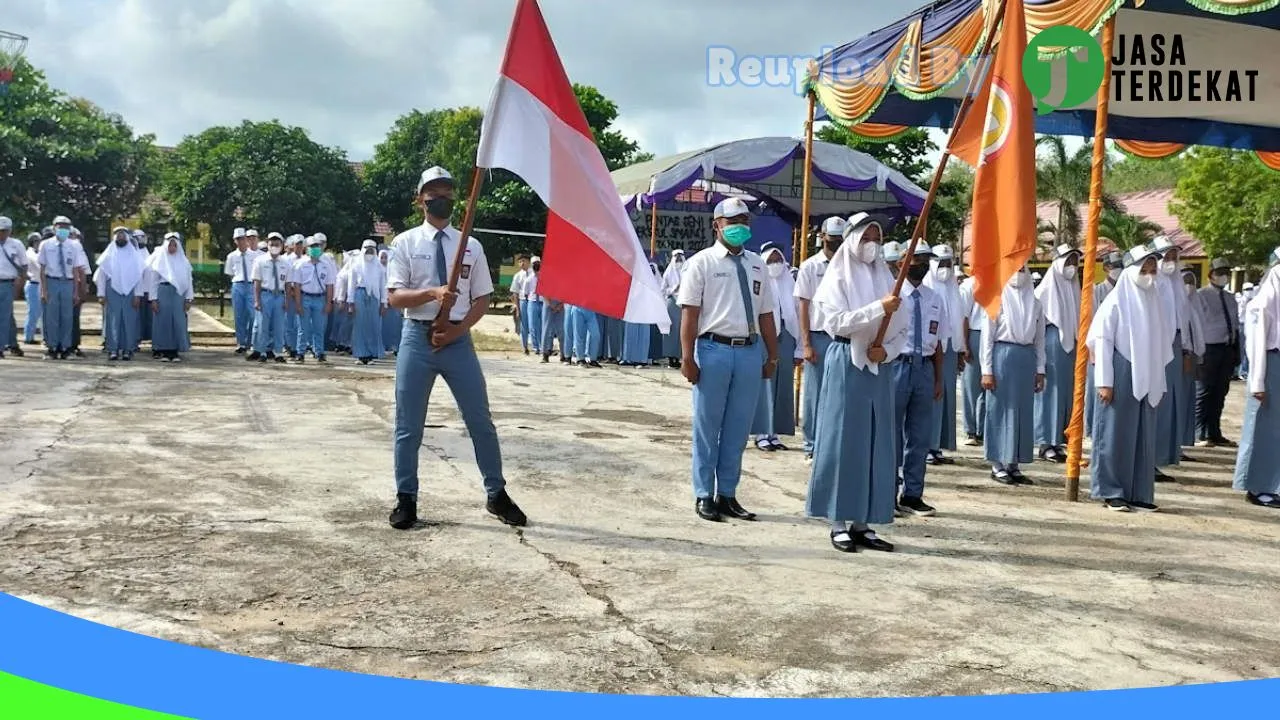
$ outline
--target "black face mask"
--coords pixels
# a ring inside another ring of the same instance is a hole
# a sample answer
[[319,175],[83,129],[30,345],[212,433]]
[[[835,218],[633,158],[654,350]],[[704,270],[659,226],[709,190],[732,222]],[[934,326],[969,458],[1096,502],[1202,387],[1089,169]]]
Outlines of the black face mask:
[[540,263],[536,263],[532,264],[532,269],[536,272],[540,271]]
[[426,213],[431,216],[440,219],[450,219],[454,208],[454,200],[446,197],[435,197],[426,201],[425,208]]
[[911,266],[908,268],[907,277],[914,283],[921,283],[928,273],[929,267],[927,264],[916,264]]
[[119,237],[115,239],[115,243],[118,247],[122,247],[128,243],[128,239],[124,237]]

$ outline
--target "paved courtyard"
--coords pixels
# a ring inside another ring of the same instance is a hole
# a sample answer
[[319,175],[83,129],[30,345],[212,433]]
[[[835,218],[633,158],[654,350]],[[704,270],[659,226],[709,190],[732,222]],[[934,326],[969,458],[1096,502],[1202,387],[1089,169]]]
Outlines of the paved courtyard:
[[[172,640],[267,658],[356,671],[466,683],[608,692],[768,696],[976,694],[1149,686],[1280,675],[1274,620],[1280,595],[1280,514],[1249,506],[1229,488],[1233,450],[1189,450],[1196,461],[1171,471],[1177,482],[1157,487],[1161,514],[1115,515],[1090,502],[1065,502],[1061,466],[1030,465],[1034,488],[1006,488],[990,481],[977,453],[965,448],[957,466],[930,470],[928,498],[939,516],[901,521],[883,531],[900,552],[844,555],[830,549],[824,524],[802,518],[807,473],[799,452],[747,454],[741,498],[761,521],[711,524],[696,519],[689,490],[690,410],[688,386],[675,370],[572,369],[503,351],[483,356],[512,495],[531,516],[529,528],[510,530],[487,516],[468,438],[446,388],[438,384],[422,453],[422,529],[396,533],[385,522],[394,495],[390,446],[394,408],[392,362],[361,368],[345,359],[328,367],[249,365],[222,348],[202,348],[178,366],[142,360],[111,366],[94,351],[84,360],[48,363],[35,356],[0,361],[0,589],[77,616]],[[1238,436],[1242,387],[1234,385],[1226,431]],[[511,320],[488,317],[484,329],[500,336]]]

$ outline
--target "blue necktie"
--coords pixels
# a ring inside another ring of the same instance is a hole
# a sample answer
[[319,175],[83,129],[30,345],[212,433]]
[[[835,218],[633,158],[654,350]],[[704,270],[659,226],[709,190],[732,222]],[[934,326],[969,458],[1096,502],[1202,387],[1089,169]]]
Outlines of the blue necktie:
[[279,277],[277,269],[277,260],[273,258],[272,263],[272,269],[274,289],[277,294],[279,291]]
[[438,280],[438,286],[442,287],[446,285],[448,281],[444,250],[443,241],[447,236],[444,231],[438,231],[434,237],[434,247],[433,252],[435,256],[435,268]]
[[918,356],[923,355],[922,324],[922,318],[920,298],[920,294],[918,290],[913,295],[913,313],[914,335],[915,352],[912,357],[912,363],[916,362]]
[[242,281],[249,281],[249,274],[247,268],[247,259],[246,255],[243,251],[241,254],[242,276]]
[[756,319],[749,289],[747,276],[743,262],[743,253],[730,256],[736,264],[737,275],[747,320],[748,337],[756,335]]
[[57,244],[60,262],[60,271],[64,279],[69,278],[70,277],[70,273],[66,263],[64,249],[64,243],[60,239]]

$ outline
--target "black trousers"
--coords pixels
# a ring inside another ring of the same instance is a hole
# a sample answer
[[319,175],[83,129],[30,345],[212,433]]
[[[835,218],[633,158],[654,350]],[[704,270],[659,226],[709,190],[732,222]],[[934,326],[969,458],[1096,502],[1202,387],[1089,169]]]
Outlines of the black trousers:
[[74,306],[73,315],[73,328],[71,348],[73,350],[80,348],[81,338],[81,314],[82,304]]
[[1201,378],[1197,386],[1196,409],[1197,440],[1214,440],[1223,439],[1221,428],[1221,417],[1234,369],[1232,346],[1228,344],[1207,344],[1201,368]]

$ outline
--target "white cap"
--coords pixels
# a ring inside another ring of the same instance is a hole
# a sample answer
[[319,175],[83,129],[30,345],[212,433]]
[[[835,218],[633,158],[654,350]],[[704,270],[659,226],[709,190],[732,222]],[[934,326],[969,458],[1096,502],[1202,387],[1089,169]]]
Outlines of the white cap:
[[[127,236],[129,233],[129,229],[123,226],[118,226],[113,229],[111,233],[112,237],[120,233],[125,233]],[[3,227],[3,223],[0,223],[0,229],[4,229]]]
[[[933,256],[933,249],[925,242],[918,242],[914,251],[913,257],[926,256]],[[902,246],[902,250],[904,251],[909,247],[909,243]]]
[[898,242],[888,242],[883,245],[883,254],[886,262],[896,262],[900,260],[902,255],[902,249]]
[[376,249],[377,244],[374,240],[370,239],[365,239],[362,244],[362,249]]
[[427,184],[438,181],[447,181],[451,186],[455,184],[451,175],[444,169],[438,166],[434,166],[423,171],[417,186],[417,193],[421,193],[423,189]]
[[272,231],[267,236],[268,241],[273,239],[277,239],[283,242],[284,238],[282,234],[278,232]]
[[1034,280],[1038,281],[1042,279],[1042,274],[1038,272],[1033,272],[1032,275],[1033,280]]
[[676,254],[683,256],[685,255],[685,251],[681,248],[677,248],[672,251],[672,255],[678,255]]
[[296,235],[292,235],[284,239],[284,243],[286,247],[295,247],[298,243],[298,239]]
[[1133,265],[1141,265],[1147,258],[1158,254],[1153,248],[1143,245],[1138,245],[1130,250],[1125,257],[1125,267]]
[[251,237],[259,237],[259,232],[255,229],[250,229],[246,232],[246,236]]
[[944,244],[940,244],[933,247],[932,250],[933,255],[939,260],[954,260],[954,254],[952,248],[948,245]]
[[243,227],[238,227],[233,230],[233,239],[238,239],[246,236],[246,231]]
[[71,225],[71,221],[68,217],[61,215],[55,217],[52,223],[54,226],[63,224],[67,225]]
[[538,263],[542,262],[540,256],[532,256],[530,260],[531,264],[534,263]]
[[1175,244],[1166,236],[1162,235],[1153,239],[1151,246],[1156,253],[1162,254],[1176,247]]
[[11,219],[5,216],[0,216],[0,230],[12,230],[13,226],[13,223]]
[[739,198],[731,197],[723,200],[715,206],[713,219],[737,217],[745,215],[750,215],[750,211],[745,202]]
[[267,241],[259,239],[257,246],[259,250],[261,250],[266,249],[267,245]]
[[313,235],[305,239],[305,243],[307,247],[318,247],[322,244],[318,237]]
[[1245,282],[1242,287],[1242,291],[1248,291],[1254,289],[1255,285],[1250,282]]
[[321,245],[325,244],[327,241],[327,237],[324,233],[318,232],[311,236],[316,239]]
[[1062,258],[1074,252],[1075,253],[1079,254],[1079,251],[1071,245],[1067,243],[1059,244],[1055,249],[1055,258]]
[[828,218],[823,222],[822,229],[822,233],[829,236],[833,236],[842,237],[846,226],[846,221],[842,218],[837,216]]
[[164,240],[169,241],[167,240],[174,239],[181,240],[181,236],[177,231],[172,231],[165,234]]

